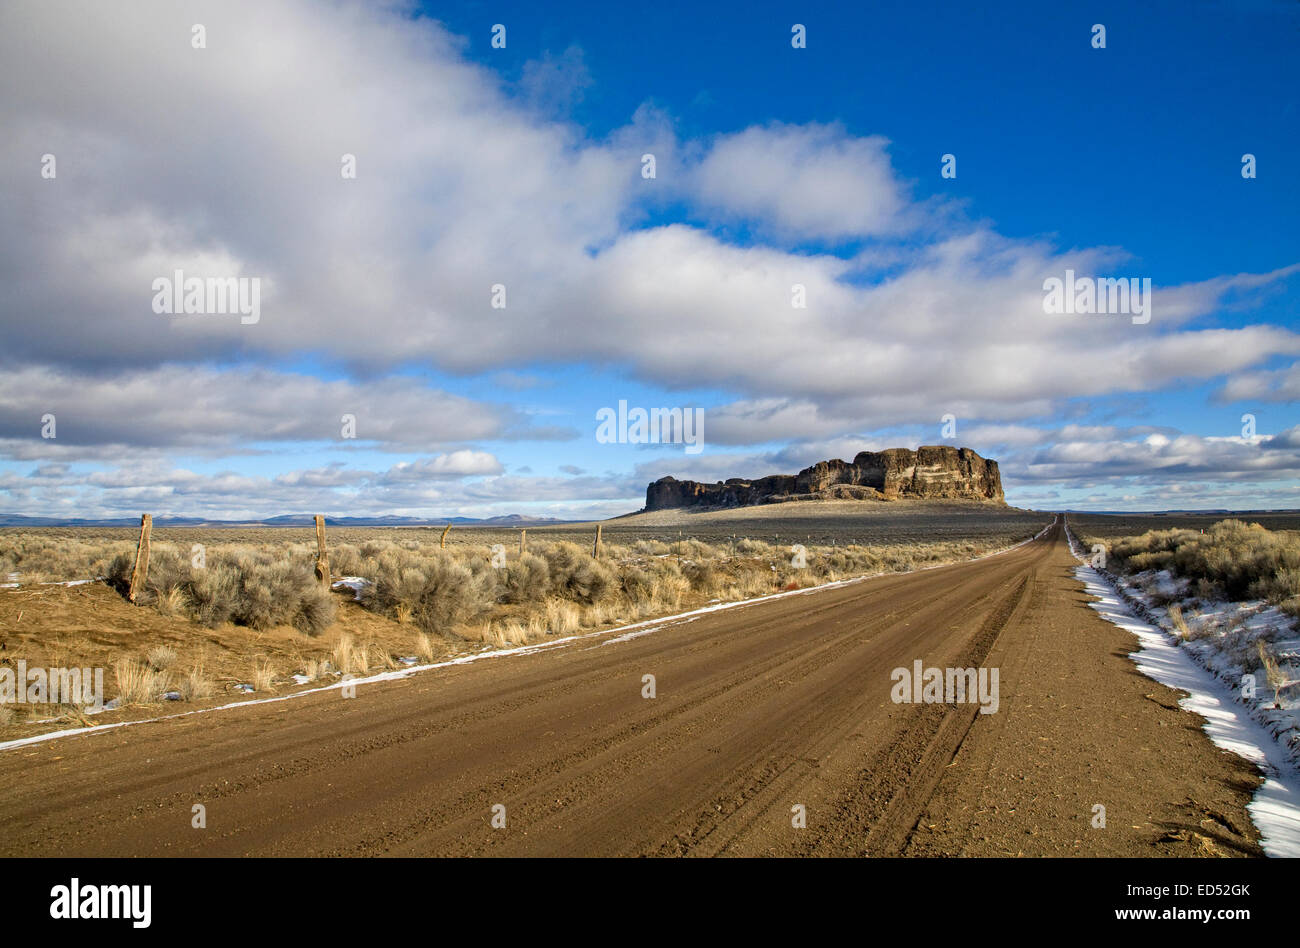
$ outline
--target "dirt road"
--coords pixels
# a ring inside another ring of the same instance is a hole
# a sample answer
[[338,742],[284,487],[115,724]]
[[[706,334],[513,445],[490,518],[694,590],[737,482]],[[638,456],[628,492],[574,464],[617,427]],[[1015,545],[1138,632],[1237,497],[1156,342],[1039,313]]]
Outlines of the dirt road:
[[[1133,642],[1088,609],[1059,525],[1042,540],[975,563],[892,576],[709,614],[634,637],[600,636],[551,650],[430,671],[399,681],[288,701],[146,724],[0,752],[0,853],[7,855],[1015,855],[1258,855],[1257,835],[1244,810],[1257,779],[1251,766],[1212,747],[1193,716],[1176,708],[1176,694],[1137,673],[1125,656]],[[1000,672],[998,712],[979,715],[977,705],[893,703],[891,672],[919,660],[927,667],[992,667]],[[206,809],[206,828],[193,828],[195,804]],[[646,675],[654,675],[656,697],[643,697]],[[792,826],[797,805],[806,811],[806,828]],[[497,804],[504,806],[505,828],[492,827]],[[1105,808],[1106,828],[1093,828],[1098,805]]]

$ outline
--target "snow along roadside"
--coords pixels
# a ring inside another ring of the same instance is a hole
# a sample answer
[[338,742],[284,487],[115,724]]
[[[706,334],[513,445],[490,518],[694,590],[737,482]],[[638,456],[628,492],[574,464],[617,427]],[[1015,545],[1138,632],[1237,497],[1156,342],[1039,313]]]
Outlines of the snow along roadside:
[[324,686],[273,697],[237,701],[217,706],[148,718],[53,731],[0,743],[0,751],[67,737],[105,732],[118,728],[258,705],[287,701],[342,688],[400,680],[422,672],[489,659],[528,654],[567,646],[574,643],[619,634],[623,642],[639,636],[627,634],[639,630],[646,634],[667,626],[688,622],[707,614],[795,596],[804,595],[863,582],[884,575],[903,575],[978,561],[1010,552],[1042,538],[1054,525],[1055,519],[1033,537],[1000,550],[967,560],[936,564],[908,571],[875,573],[791,591],[783,591],[755,598],[707,606],[675,615],[644,620],[628,625],[569,636],[559,639],[507,649],[483,651],[440,662],[409,667],[368,676],[341,680]]
[[[1110,578],[1083,561],[1074,574],[1097,600],[1090,605],[1106,620],[1136,636],[1142,649],[1129,655],[1141,673],[1163,684],[1189,694],[1178,705],[1203,717],[1205,731],[1214,744],[1258,765],[1265,778],[1247,809],[1261,835],[1260,846],[1271,857],[1300,857],[1300,773],[1288,758],[1283,746],[1235,700],[1236,691],[1194,660],[1173,635],[1138,617]],[[1077,542],[1067,526],[1066,533],[1076,557]]]

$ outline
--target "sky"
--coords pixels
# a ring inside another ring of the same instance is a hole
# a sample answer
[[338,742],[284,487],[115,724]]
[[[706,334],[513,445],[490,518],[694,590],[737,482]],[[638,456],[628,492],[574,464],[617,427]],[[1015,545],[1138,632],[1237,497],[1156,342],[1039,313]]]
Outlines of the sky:
[[[7,0],[0,20],[0,516],[264,518],[286,514],[596,518],[639,509],[648,482],[665,475],[709,481],[786,472],[864,450],[953,443],[999,460],[1008,502],[1028,508],[1120,510],[1300,508],[1300,55],[1300,2],[1160,3],[585,4]],[[693,442],[647,443],[599,420],[622,405],[698,418]],[[1119,296],[1089,310],[1078,284],[1123,279],[1146,308],[1124,312]],[[1068,277],[1072,306],[1053,311],[1051,285]],[[208,295],[211,282],[244,294]]]

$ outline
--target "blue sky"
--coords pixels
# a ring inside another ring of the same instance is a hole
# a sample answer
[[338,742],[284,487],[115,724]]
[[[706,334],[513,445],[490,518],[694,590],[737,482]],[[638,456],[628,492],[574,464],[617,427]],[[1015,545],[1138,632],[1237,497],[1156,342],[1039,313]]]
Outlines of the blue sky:
[[[339,514],[606,516],[637,508],[651,478],[755,476],[898,444],[961,443],[1001,461],[1008,500],[1024,506],[1117,509],[1300,507],[1300,339],[1299,4],[1253,3],[932,5],[661,4],[633,11],[592,4],[362,4],[142,3],[119,7],[17,2],[0,11],[0,119],[12,132],[0,146],[5,346],[0,358],[0,513],[48,516]],[[150,311],[151,281],[181,268],[188,276],[261,279],[264,305],[255,325],[228,314],[162,315]],[[1083,276],[1148,278],[1155,288],[1148,325],[1119,314],[1044,314],[1042,281],[1069,269]],[[618,404],[703,410],[704,450],[598,442],[595,412]],[[504,310],[486,303],[496,282],[507,287]],[[356,178],[338,174],[342,155],[356,155]],[[940,417],[956,415],[958,436],[942,438]],[[356,439],[340,438],[343,415],[356,416]],[[808,290],[805,310],[790,304],[794,282]],[[806,27],[807,48],[791,47],[792,25]],[[956,177],[940,176],[942,155],[955,155]],[[46,413],[57,418],[57,437],[40,437]],[[1245,153],[1255,155],[1257,177],[1240,174]],[[42,176],[43,155],[57,157],[57,176]],[[491,46],[494,24],[506,26],[505,48]],[[645,153],[656,155],[656,177],[641,175]]]

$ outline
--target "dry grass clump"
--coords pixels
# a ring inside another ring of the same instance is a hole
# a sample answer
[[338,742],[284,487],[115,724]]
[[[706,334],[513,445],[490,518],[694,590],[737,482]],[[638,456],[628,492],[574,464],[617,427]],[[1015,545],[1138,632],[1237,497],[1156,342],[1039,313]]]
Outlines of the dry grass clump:
[[187,603],[183,591],[178,588],[172,588],[165,593],[158,595],[154,603],[154,607],[162,616],[177,616],[185,613]]
[[212,696],[216,691],[215,683],[206,674],[201,663],[193,667],[181,678],[177,689],[183,700],[189,702],[202,700]]
[[633,565],[622,571],[620,577],[620,590],[630,603],[643,602],[651,599],[655,589],[656,577],[654,573],[646,569]]
[[480,627],[477,634],[478,639],[490,647],[499,648],[504,648],[507,643],[504,635],[500,626],[495,624],[490,620],[486,620]]
[[506,643],[511,646],[516,646],[528,644],[530,637],[528,626],[516,619],[510,619],[502,624],[501,631]]
[[686,568],[695,578],[695,583],[674,560],[654,560],[647,567],[629,566],[621,574],[620,587],[623,597],[634,609],[637,616],[676,609],[693,587],[703,594],[712,595],[721,574],[711,564],[691,564]]
[[602,604],[597,604],[579,608],[580,617],[579,621],[582,628],[591,629],[598,628],[616,621],[610,617],[610,611]]
[[[683,600],[690,591],[690,580],[674,565],[665,564],[658,569],[656,579],[657,583],[652,592],[651,602],[660,604],[666,608],[675,609],[680,607]],[[768,581],[770,577],[763,575],[763,581]]]
[[416,634],[414,642],[414,650],[417,658],[426,663],[434,661],[436,654],[433,639],[426,633],[421,632]]
[[725,548],[720,548],[700,540],[694,538],[675,541],[669,545],[670,553],[682,558],[701,559],[710,559],[727,554]]
[[249,677],[250,683],[257,692],[273,691],[276,672],[270,661],[264,658],[258,658],[253,662]]
[[1264,641],[1262,639],[1257,642],[1257,648],[1261,666],[1264,670],[1268,682],[1274,691],[1274,708],[1282,708],[1282,700],[1281,693],[1283,689],[1294,684]]
[[157,704],[170,686],[170,674],[165,671],[157,671],[131,658],[124,657],[117,660],[112,666],[117,688],[117,698],[119,706]]
[[725,601],[737,601],[759,597],[771,593],[774,585],[769,575],[753,572],[743,572],[734,581],[721,590],[719,598]]
[[366,666],[365,648],[360,648],[356,645],[354,637],[348,633],[342,633],[331,651],[332,666],[340,672],[346,674],[365,671]]
[[718,590],[722,576],[722,572],[711,560],[691,561],[685,564],[682,570],[682,574],[691,589],[706,597],[713,597]]
[[1185,640],[1189,640],[1193,638],[1193,634],[1185,620],[1180,606],[1176,605],[1171,605],[1168,609],[1168,616],[1170,621],[1177,636]]
[[165,645],[157,645],[150,649],[146,655],[146,663],[154,670],[160,672],[167,670],[176,661],[177,655],[175,648]]
[[363,652],[367,669],[376,668],[387,670],[392,670],[398,668],[398,663],[388,649],[376,642],[370,642],[365,647]]
[[551,633],[555,635],[568,635],[577,631],[580,626],[581,612],[579,608],[572,603],[557,599],[549,599],[545,605],[545,621]]

